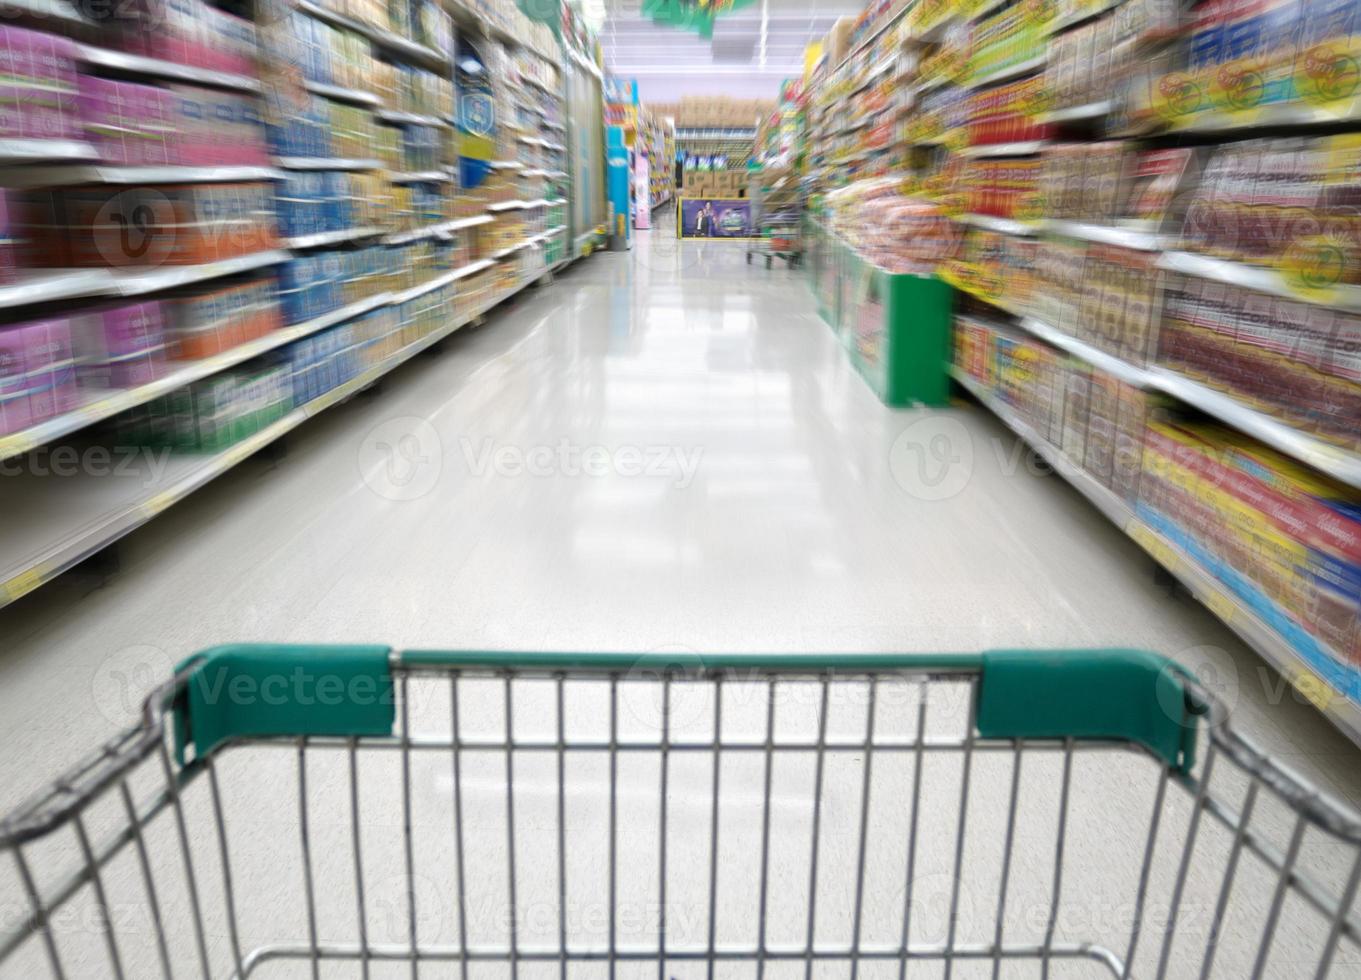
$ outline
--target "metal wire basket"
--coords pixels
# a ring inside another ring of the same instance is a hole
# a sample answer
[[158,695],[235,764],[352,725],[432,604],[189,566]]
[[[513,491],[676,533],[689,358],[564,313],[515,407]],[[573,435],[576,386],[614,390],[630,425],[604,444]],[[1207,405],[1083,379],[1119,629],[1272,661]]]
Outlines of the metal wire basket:
[[1233,732],[1224,709],[1173,663],[1140,651],[1014,652],[935,656],[583,655],[393,652],[385,648],[233,646],[192,657],[146,704],[145,719],[0,823],[0,977],[86,977],[413,976],[739,978],[946,976],[1357,977],[1361,822]]

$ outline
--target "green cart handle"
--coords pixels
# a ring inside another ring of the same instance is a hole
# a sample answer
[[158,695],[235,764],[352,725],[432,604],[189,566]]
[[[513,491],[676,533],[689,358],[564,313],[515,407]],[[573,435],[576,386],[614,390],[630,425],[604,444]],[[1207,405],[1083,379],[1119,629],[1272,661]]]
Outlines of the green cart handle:
[[591,671],[624,674],[720,674],[725,671],[753,671],[772,674],[856,675],[869,672],[956,673],[977,675],[975,717],[978,736],[985,739],[1123,740],[1143,746],[1172,769],[1187,775],[1195,762],[1197,719],[1212,707],[1190,672],[1164,656],[1133,649],[1044,650],[1003,650],[972,654],[839,654],[517,653],[476,651],[414,651],[395,653],[389,647],[242,644],[214,647],[182,663],[171,704],[177,758],[182,766],[191,745],[195,759],[204,759],[222,745],[239,738],[327,736],[356,738],[394,736],[396,700],[394,668],[425,671],[481,668],[510,671]]

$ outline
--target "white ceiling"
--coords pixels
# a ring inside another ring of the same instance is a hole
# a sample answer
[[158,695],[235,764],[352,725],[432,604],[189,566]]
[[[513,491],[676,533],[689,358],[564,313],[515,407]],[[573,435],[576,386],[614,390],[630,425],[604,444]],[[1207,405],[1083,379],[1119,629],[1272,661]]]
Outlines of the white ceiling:
[[689,31],[657,25],[640,14],[641,0],[606,0],[606,16],[600,35],[607,66],[615,75],[637,79],[643,101],[670,101],[682,95],[727,94],[742,97],[776,97],[780,80],[802,75],[804,52],[807,43],[824,37],[839,16],[858,13],[865,0],[756,0],[738,11],[717,17],[713,37],[707,40]]

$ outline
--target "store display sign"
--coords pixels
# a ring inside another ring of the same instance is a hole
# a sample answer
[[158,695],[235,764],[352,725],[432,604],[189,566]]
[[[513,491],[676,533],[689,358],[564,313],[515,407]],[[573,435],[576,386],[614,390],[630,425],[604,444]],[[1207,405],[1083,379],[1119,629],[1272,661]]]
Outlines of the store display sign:
[[680,238],[714,238],[743,239],[752,236],[751,202],[746,199],[682,198],[679,203],[678,227]]

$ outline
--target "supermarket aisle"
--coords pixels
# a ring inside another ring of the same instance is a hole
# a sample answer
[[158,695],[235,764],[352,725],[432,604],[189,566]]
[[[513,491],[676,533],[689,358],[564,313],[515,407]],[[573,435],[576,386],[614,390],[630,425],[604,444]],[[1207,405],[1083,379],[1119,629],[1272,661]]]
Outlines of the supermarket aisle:
[[131,717],[143,691],[185,653],[226,640],[338,641],[496,648],[763,650],[969,650],[1000,646],[1133,645],[1167,652],[1210,678],[1266,748],[1354,802],[1361,802],[1355,750],[1207,614],[1158,585],[1142,553],[1056,478],[1036,474],[1023,448],[982,409],[890,413],[875,400],[817,316],[801,273],[746,265],[738,245],[675,242],[665,221],[630,254],[594,256],[385,380],[382,390],[317,418],[295,434],[281,460],[253,459],[125,541],[121,572],[93,592],[89,577],[69,576],[1,613],[0,719],[7,748],[0,763],[0,806],[10,805]]

